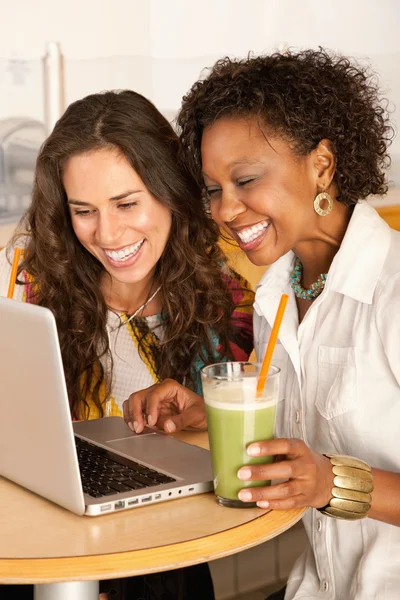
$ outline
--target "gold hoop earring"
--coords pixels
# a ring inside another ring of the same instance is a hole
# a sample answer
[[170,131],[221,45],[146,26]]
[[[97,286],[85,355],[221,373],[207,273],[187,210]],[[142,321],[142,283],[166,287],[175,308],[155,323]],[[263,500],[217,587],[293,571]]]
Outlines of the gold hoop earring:
[[[315,197],[314,202],[314,209],[317,214],[321,216],[325,216],[329,215],[332,210],[333,206],[333,202],[331,197],[329,193],[325,192],[321,192]],[[321,203],[323,200],[327,200],[328,204],[327,208],[325,209],[321,208]]]

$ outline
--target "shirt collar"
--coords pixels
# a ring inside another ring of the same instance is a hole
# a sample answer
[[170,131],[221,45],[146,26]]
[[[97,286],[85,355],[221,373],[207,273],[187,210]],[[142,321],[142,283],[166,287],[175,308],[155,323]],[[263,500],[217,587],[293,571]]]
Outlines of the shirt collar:
[[[367,202],[362,201],[355,206],[347,229],[339,250],[336,255],[331,265],[326,282],[325,289],[346,295],[364,303],[371,304],[374,292],[382,270],[390,245],[390,228]],[[290,251],[269,267],[257,286],[256,299],[256,311],[257,309],[257,301],[284,293],[288,293],[288,286],[290,282],[290,276],[294,266],[295,254]]]
[[294,253],[290,251],[269,267],[257,287],[254,309],[257,314],[264,317],[272,328],[281,296],[285,292],[289,297],[287,309],[279,331],[279,339],[291,358],[296,373],[300,378],[300,357],[296,334],[298,327],[298,315],[295,296],[290,285],[290,275],[294,266],[295,257]]
[[371,304],[377,283],[380,277],[389,249],[391,236],[389,227],[371,206],[364,200],[356,205],[340,247],[331,265],[325,287],[329,290],[348,296],[360,302]]

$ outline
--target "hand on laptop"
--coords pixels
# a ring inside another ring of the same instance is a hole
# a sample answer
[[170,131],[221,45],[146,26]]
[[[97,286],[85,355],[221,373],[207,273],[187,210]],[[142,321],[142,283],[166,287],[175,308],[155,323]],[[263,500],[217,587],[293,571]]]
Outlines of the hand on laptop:
[[203,398],[172,379],[167,379],[162,382],[132,394],[123,404],[124,419],[128,426],[136,433],[142,432],[145,426],[155,426],[170,434],[185,428],[191,428],[203,430],[207,429],[205,407]]

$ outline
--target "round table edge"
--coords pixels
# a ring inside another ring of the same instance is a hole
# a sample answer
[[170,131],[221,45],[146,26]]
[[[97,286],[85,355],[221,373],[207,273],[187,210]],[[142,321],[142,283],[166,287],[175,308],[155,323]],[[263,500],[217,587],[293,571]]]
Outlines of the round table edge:
[[85,556],[48,558],[12,559],[0,558],[0,583],[17,584],[57,583],[55,582],[98,580],[133,576],[176,569],[228,556],[265,542],[282,533],[297,523],[308,509],[303,507],[289,510],[269,512],[238,526],[204,537],[177,543],[150,548],[116,553],[107,553]]

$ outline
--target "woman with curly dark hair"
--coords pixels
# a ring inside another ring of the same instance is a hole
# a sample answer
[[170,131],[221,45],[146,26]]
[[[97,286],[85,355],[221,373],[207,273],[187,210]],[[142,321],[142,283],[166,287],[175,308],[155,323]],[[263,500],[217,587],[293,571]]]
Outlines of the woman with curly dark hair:
[[[286,590],[277,596],[286,600],[328,598],[352,600],[397,599],[400,587],[400,455],[398,447],[400,405],[400,234],[390,228],[364,199],[387,192],[384,170],[389,164],[387,148],[393,134],[375,79],[367,69],[321,49],[235,60],[218,60],[204,80],[197,81],[184,99],[178,122],[192,173],[202,186],[214,220],[234,237],[253,264],[270,265],[256,292],[254,323],[257,355],[262,359],[281,294],[288,293],[289,300],[273,361],[281,370],[282,382],[275,441],[253,443],[246,449],[251,456],[275,455],[286,458],[273,464],[242,467],[237,473],[240,480],[287,480],[269,487],[245,488],[238,494],[242,501],[257,502],[261,508],[281,509],[311,507],[303,518],[310,545],[292,570]],[[152,406],[154,418],[159,406]]]
[[[181,150],[179,139],[168,122],[147,99],[131,90],[91,95],[70,105],[43,146],[38,157],[32,203],[22,224],[24,232],[12,243],[25,246],[15,298],[50,308],[56,319],[72,415],[76,419],[89,419],[112,415],[122,415],[124,401],[130,394],[171,378],[200,393],[199,371],[205,363],[234,358],[246,359],[252,350],[252,293],[246,282],[224,265],[224,256],[218,246],[219,229],[202,209],[200,189],[180,158]],[[174,598],[179,583],[182,598],[194,598],[192,588],[198,589],[202,599],[212,597],[208,570],[195,567],[179,577],[168,576],[169,597]],[[0,295],[5,295],[10,272],[10,248],[0,253]],[[135,577],[135,586],[130,582],[131,597],[146,596]],[[196,584],[195,574],[200,571],[203,579]],[[161,418],[153,425],[164,426]],[[194,393],[195,404],[202,399]],[[192,590],[185,596],[185,586]]]

